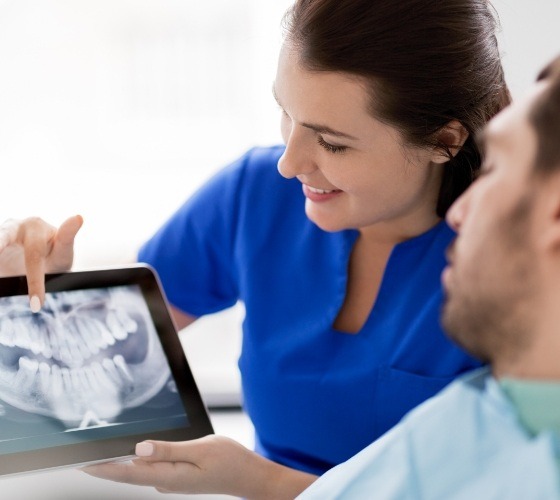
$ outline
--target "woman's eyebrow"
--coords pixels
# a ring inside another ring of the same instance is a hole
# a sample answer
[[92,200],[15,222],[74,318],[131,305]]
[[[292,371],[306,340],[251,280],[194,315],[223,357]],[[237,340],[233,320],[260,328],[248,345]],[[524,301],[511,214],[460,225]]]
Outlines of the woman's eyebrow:
[[344,138],[351,140],[359,140],[359,139],[346,133],[334,130],[329,127],[323,125],[306,123],[302,123],[302,127],[303,126],[312,130],[318,133],[323,134]]
[[[306,123],[302,123],[301,125],[314,131],[318,133],[323,134],[344,138],[351,140],[359,140],[359,139],[349,134],[343,132],[337,131],[325,125]],[[280,108],[284,109],[277,96],[274,85],[272,87],[272,93],[275,100]]]

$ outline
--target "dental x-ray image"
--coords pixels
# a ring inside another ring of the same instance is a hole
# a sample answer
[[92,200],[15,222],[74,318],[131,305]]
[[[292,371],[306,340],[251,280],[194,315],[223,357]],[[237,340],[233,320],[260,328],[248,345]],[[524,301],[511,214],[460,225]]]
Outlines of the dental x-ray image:
[[184,423],[188,420],[147,306],[138,285],[47,293],[44,306],[38,314],[30,311],[27,296],[0,297],[0,454],[28,449],[29,439],[43,438],[45,446],[51,446],[50,436],[56,433],[101,429],[110,426],[133,424],[130,431],[158,429],[172,418],[180,418]]

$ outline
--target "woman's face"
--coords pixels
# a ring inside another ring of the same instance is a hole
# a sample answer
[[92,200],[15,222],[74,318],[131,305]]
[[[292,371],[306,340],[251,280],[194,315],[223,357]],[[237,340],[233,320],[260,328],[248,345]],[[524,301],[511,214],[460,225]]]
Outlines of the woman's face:
[[296,177],[301,183],[306,199],[305,211],[308,217],[322,229],[332,231],[353,228],[363,230],[371,226],[385,226],[398,233],[411,235],[429,229],[437,220],[435,208],[442,176],[441,156],[432,151],[407,145],[396,129],[375,119],[369,111],[370,99],[363,80],[348,74],[329,72],[311,72],[301,67],[296,52],[285,44],[280,54],[274,89],[274,94],[282,110],[281,129],[287,147],[278,164],[279,173],[288,178]]

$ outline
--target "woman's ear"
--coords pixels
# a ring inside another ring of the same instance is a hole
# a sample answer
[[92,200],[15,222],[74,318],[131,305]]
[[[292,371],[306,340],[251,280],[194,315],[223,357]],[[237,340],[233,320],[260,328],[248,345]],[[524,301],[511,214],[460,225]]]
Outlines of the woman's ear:
[[[439,144],[443,144],[453,157],[455,156],[468,138],[469,134],[463,125],[458,120],[452,120],[438,131],[435,138]],[[434,150],[432,162],[441,164],[450,161],[446,151],[439,147]]]

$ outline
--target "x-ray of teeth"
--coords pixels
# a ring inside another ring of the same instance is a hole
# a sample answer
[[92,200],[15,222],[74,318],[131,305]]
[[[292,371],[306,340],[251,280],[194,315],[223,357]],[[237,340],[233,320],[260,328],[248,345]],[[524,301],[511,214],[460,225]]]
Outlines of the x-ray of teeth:
[[0,402],[32,414],[48,416],[58,420],[67,428],[83,428],[114,423],[124,411],[144,404],[163,389],[167,391],[171,376],[164,354],[139,287],[127,286],[101,289],[48,293],[42,310],[35,314],[30,311],[27,296],[0,297]]

